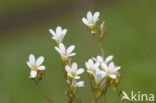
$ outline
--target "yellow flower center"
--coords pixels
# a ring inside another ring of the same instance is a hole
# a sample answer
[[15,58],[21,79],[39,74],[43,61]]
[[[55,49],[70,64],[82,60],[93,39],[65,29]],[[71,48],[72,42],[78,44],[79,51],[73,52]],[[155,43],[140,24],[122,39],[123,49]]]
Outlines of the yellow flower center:
[[94,22],[92,21],[90,21],[89,24],[94,24]]
[[35,66],[33,66],[32,69],[33,71],[37,71],[37,67]]
[[94,68],[89,68],[88,70],[90,71],[94,71]]
[[72,77],[76,77],[76,73],[75,72],[71,72]]

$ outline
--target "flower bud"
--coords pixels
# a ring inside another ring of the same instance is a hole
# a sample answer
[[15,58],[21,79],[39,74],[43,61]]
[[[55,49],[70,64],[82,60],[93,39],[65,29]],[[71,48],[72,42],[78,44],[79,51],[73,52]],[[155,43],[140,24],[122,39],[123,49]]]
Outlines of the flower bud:
[[45,72],[46,74],[45,70],[38,70],[37,72],[39,73],[37,73],[39,80],[42,80],[45,76]]
[[98,38],[103,39],[106,33],[106,29],[104,25],[104,20],[100,26],[99,33],[100,31],[99,36],[100,37]]

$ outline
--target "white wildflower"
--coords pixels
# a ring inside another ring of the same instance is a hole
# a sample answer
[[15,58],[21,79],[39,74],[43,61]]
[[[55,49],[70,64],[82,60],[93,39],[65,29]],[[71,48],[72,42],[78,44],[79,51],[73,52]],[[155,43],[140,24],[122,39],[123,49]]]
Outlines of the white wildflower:
[[95,73],[93,74],[95,79],[96,84],[98,84],[105,78],[106,74],[105,72],[100,70],[101,69],[96,69]]
[[30,78],[36,78],[37,74],[37,70],[45,70],[45,66],[41,65],[43,63],[44,59],[44,58],[45,57],[41,56],[36,60],[35,61],[35,56],[32,54],[30,54],[29,57],[29,61],[27,61],[27,64],[31,70],[30,74]]
[[111,77],[112,79],[116,79],[117,75],[116,76],[117,71],[120,69],[120,66],[116,67],[114,64],[114,62],[110,62],[112,63],[109,63],[108,67],[106,63],[102,63],[102,67],[107,74],[107,76]]
[[86,63],[87,71],[88,73],[93,74],[97,68],[98,70],[99,68],[99,62],[94,63],[92,59],[89,59]]
[[61,56],[61,58],[65,60],[69,58],[67,57],[70,57],[76,55],[76,53],[72,53],[72,52],[75,48],[75,46],[73,45],[70,46],[66,49],[63,43],[60,43],[58,48],[57,45],[55,48]]
[[99,12],[95,12],[93,15],[91,11],[88,11],[87,14],[87,18],[82,17],[84,18],[82,18],[82,22],[86,25],[91,28],[95,26],[97,21],[99,20],[99,17],[100,13]]
[[55,33],[52,29],[49,29],[49,31],[52,35],[53,37],[51,38],[57,42],[55,43],[61,43],[67,31],[67,29],[63,29],[59,26],[57,26],[56,31]]
[[78,75],[83,73],[84,71],[84,69],[83,68],[77,69],[77,64],[75,63],[73,63],[71,67],[67,65],[65,68],[69,77],[76,79],[80,79],[80,75],[79,77]]

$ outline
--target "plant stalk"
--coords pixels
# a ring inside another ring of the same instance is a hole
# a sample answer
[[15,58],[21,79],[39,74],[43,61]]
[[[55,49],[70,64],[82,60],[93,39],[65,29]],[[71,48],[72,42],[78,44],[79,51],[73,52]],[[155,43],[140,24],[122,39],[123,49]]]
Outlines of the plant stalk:
[[35,79],[35,82],[38,87],[39,87],[42,94],[44,98],[48,101],[50,102],[48,103],[54,103],[46,94],[43,90],[42,86],[41,86],[40,82]]

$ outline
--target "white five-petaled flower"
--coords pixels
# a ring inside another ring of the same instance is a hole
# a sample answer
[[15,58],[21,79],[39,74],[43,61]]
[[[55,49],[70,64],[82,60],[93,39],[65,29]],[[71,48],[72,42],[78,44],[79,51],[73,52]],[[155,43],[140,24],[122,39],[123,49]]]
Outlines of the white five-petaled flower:
[[88,73],[93,74],[97,68],[98,69],[99,69],[99,65],[100,63],[98,62],[94,63],[92,59],[89,59],[86,63],[87,71]]
[[114,64],[114,62],[110,62],[112,63],[109,63],[109,65],[105,63],[102,63],[102,67],[106,73],[107,75],[108,76],[112,78],[112,79],[116,79],[117,75],[116,74],[117,72],[120,68],[120,66],[116,67]]
[[61,43],[67,31],[67,29],[63,29],[59,26],[57,26],[56,31],[55,33],[52,29],[49,29],[49,31],[52,35],[53,37],[51,38],[57,42],[57,43]]
[[77,64],[75,63],[73,63],[71,67],[67,65],[66,66],[65,68],[67,72],[67,75],[72,78],[76,79],[80,79],[80,75],[79,77],[78,75],[83,73],[84,71],[84,69],[83,68],[77,69]]
[[99,12],[95,12],[93,15],[91,11],[88,11],[87,14],[87,18],[82,17],[84,18],[82,18],[82,22],[86,25],[91,28],[95,26],[97,21],[99,20],[99,17],[100,13]]
[[27,64],[31,70],[30,74],[30,78],[36,78],[37,74],[37,71],[40,70],[45,70],[45,66],[41,65],[43,63],[44,59],[44,58],[45,57],[41,56],[37,58],[39,59],[35,60],[35,56],[32,54],[30,54],[29,57],[29,61],[27,61]]
[[96,69],[95,73],[93,74],[95,79],[96,84],[98,84],[105,78],[106,74],[105,72],[100,70],[101,69]]
[[61,56],[61,58],[65,60],[69,58],[67,57],[70,57],[76,55],[76,53],[72,53],[73,49],[74,51],[75,46],[73,45],[70,46],[66,49],[63,43],[61,43],[60,42],[59,47],[55,47],[55,48]]
[[85,85],[84,86],[84,81],[80,81],[78,82],[74,79],[73,78],[71,85],[72,88],[78,88],[76,87],[80,88],[78,87],[84,87]]

